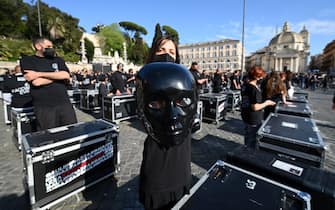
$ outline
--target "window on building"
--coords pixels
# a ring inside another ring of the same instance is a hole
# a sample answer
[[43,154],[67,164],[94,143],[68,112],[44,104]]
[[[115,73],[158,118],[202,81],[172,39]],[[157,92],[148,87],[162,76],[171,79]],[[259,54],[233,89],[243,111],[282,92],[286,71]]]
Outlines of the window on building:
[[230,47],[230,45],[226,45],[226,48],[229,49]]
[[230,56],[230,51],[226,51],[226,56]]
[[235,56],[237,55],[236,50],[233,50],[232,55]]

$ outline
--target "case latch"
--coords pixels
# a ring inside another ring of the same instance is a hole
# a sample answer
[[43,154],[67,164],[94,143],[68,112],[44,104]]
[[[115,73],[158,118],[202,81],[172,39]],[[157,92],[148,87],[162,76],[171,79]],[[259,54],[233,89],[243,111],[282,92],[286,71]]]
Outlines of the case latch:
[[49,151],[42,152],[42,164],[48,163],[52,161],[54,161],[54,152],[53,150],[49,150]]

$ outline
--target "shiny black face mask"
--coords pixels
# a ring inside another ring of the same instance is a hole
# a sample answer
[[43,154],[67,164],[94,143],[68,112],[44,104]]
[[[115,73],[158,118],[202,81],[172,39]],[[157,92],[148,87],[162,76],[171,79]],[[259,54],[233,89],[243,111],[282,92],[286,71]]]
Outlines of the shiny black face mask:
[[170,62],[174,63],[175,61],[175,60],[170,54],[166,53],[165,54],[157,55],[154,56],[154,58],[153,62]]
[[43,52],[44,57],[48,58],[52,58],[55,57],[55,49],[53,48],[45,48]]
[[148,64],[142,68],[137,76],[137,101],[139,114],[142,119],[147,132],[151,137],[161,145],[168,147],[182,143],[189,137],[196,112],[197,101],[198,99],[195,86],[195,82],[191,73],[186,68],[181,65],[168,62],[159,62]]

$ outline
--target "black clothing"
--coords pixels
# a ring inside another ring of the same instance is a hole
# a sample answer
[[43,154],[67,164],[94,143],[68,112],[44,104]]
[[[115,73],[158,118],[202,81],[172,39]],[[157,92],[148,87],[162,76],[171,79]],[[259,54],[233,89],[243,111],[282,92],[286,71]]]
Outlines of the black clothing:
[[183,195],[189,193],[191,176],[191,168],[190,164],[191,158],[191,137],[189,136],[182,144],[168,148],[162,147],[154,140],[149,135],[144,143],[143,158],[140,173],[140,200],[144,205],[145,209],[156,209],[168,204],[178,201]]
[[198,99],[193,75],[186,68],[181,65],[168,62],[155,63],[145,64],[145,66],[138,72],[136,84],[137,88],[136,94],[138,114],[143,121],[148,135],[144,143],[143,158],[140,173],[140,200],[143,204],[146,210],[151,209],[169,209],[185,194],[189,193],[191,174],[191,126],[195,119]]
[[213,93],[218,93],[222,91],[222,75],[217,73],[214,74],[213,83]]
[[19,73],[5,80],[4,85],[4,91],[12,94],[11,107],[20,108],[24,108],[33,106],[32,105],[32,98],[30,94],[30,86],[28,82],[24,78],[22,73]]
[[[68,95],[66,86],[67,82],[64,80],[55,80],[50,84],[40,86],[36,86],[30,85],[30,91],[33,101],[34,110],[37,120],[38,130],[42,130],[50,128],[62,126],[75,123],[77,122],[76,116]],[[63,59],[59,57],[47,58],[43,57],[39,57],[34,55],[35,56],[24,56],[20,61],[21,70],[24,72],[24,70],[31,70],[39,72],[51,72],[64,71],[69,72],[69,71]]]
[[232,75],[234,76],[231,76],[230,80],[231,78],[231,88],[230,86],[231,90],[237,90],[238,89],[237,86],[235,86],[233,81],[235,80],[236,81],[236,85],[240,85],[240,81],[238,76],[236,75]]
[[93,76],[89,75],[85,75],[84,77],[83,75],[81,88],[84,89],[94,89],[94,85],[90,83],[93,81],[91,80],[94,80]]
[[197,81],[201,79],[201,76],[197,69],[192,69],[191,67],[190,71],[192,74],[195,80],[197,88],[198,93],[202,87],[202,84],[201,84]]
[[102,102],[103,98],[107,96],[109,92],[108,93],[108,88],[106,84],[102,82],[101,82],[98,89],[99,92],[98,95],[99,106],[102,107]]
[[[33,100],[34,106],[53,106],[59,104],[64,104],[71,103],[67,94],[66,81],[60,81],[55,81],[50,84],[38,87],[32,85],[30,90]],[[55,72],[61,70],[69,72],[69,71],[63,59],[58,57],[54,57],[53,59],[48,59],[43,57],[33,56],[23,56],[20,63],[22,71],[27,70],[31,70],[39,72]]]
[[121,93],[125,93],[126,91],[126,80],[125,76],[122,72],[118,71],[117,71],[113,73],[111,77],[111,84],[113,87],[112,93],[113,91],[114,95],[118,89]]
[[251,105],[254,104],[258,104],[262,103],[262,97],[261,90],[257,88],[253,85],[249,83],[245,85],[244,84],[241,93],[242,99],[242,103],[241,107],[242,109],[241,113],[243,121],[248,124],[251,125],[256,125],[261,124],[261,123],[263,119],[263,110],[253,111]]
[[73,124],[77,122],[75,112],[73,108],[72,104],[59,104],[61,105],[47,106],[46,107],[42,106],[42,107],[38,106],[38,107],[34,106],[34,112],[36,116],[37,122],[37,130],[43,130],[47,129],[66,125]]

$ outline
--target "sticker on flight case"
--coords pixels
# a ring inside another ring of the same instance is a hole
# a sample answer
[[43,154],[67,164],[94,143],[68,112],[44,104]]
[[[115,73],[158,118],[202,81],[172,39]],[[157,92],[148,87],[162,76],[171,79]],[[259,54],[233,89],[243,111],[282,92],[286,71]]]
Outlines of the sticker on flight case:
[[225,108],[225,103],[223,102],[224,103],[220,104],[218,108],[220,114]]
[[89,152],[82,155],[78,158],[70,161],[64,165],[56,169],[45,174],[45,182],[46,192],[48,193],[65,185],[99,165],[113,156],[113,147],[112,142],[110,142],[97,148]]
[[303,168],[287,163],[279,160],[277,160],[271,165],[274,167],[282,170],[288,172],[297,176],[301,176],[302,172],[303,172]]
[[294,128],[294,129],[298,128],[298,125],[295,123],[286,122],[282,122],[281,125],[283,127]]

